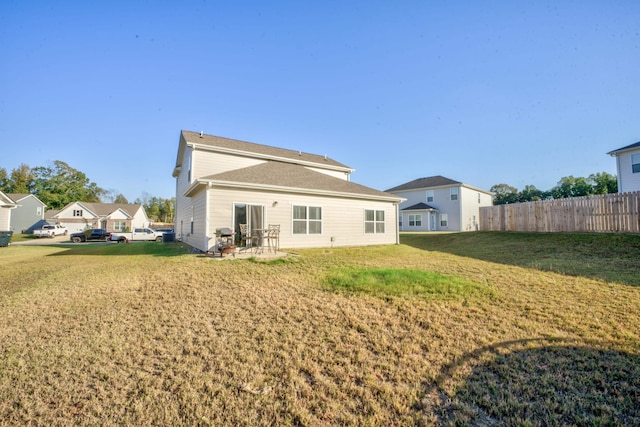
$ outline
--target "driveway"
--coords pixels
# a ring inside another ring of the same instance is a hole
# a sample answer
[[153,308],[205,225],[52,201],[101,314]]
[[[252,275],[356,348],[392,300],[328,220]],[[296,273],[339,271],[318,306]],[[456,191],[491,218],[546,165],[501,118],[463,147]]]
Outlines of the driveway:
[[52,238],[35,238],[30,240],[26,240],[18,242],[11,242],[10,245],[14,246],[25,245],[47,245],[63,243],[71,243],[68,235],[62,235],[60,236],[56,236]]

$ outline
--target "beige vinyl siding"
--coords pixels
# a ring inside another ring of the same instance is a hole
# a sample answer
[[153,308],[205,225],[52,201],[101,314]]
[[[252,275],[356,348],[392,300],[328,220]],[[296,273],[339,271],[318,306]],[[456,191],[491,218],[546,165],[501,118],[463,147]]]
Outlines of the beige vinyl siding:
[[192,160],[192,181],[199,178],[233,170],[241,169],[247,167],[256,165],[266,162],[264,160],[221,153],[202,151],[195,150]]
[[348,174],[343,171],[338,171],[327,169],[315,167],[307,167],[308,169],[321,173],[323,173],[330,176],[348,181],[350,180],[349,178],[349,174]]
[[182,160],[182,164],[186,166],[181,169],[179,174],[176,179],[176,200],[175,227],[176,237],[179,239],[184,239],[185,235],[189,232],[189,225],[192,212],[192,202],[190,197],[184,196],[184,193],[190,184],[188,177],[188,167],[185,167],[190,163],[186,161],[187,156],[191,156],[192,148],[187,147],[184,152],[184,157]]
[[[207,221],[206,214],[206,208],[205,204],[207,191],[202,190],[190,198],[191,203],[190,207],[183,210],[185,215],[181,218],[182,224],[182,234],[181,239],[189,245],[204,251],[208,251],[208,237],[206,233],[206,225]],[[191,233],[191,221],[193,217],[193,233]],[[215,229],[213,234],[215,236]]]
[[[209,191],[210,219],[208,230],[210,236],[215,236],[215,229],[222,227],[236,227],[233,223],[233,207],[235,203],[244,203],[265,206],[264,224],[281,224],[280,244],[281,248],[297,248],[391,244],[396,243],[396,206],[392,203],[309,195],[271,192],[259,192],[250,190],[213,188]],[[322,234],[293,234],[293,205],[300,206],[317,206],[322,208]],[[364,209],[385,210],[385,234],[364,234]],[[274,206],[275,201],[279,202]]]
[[10,229],[10,223],[11,209],[6,207],[0,207],[0,231],[9,231]]

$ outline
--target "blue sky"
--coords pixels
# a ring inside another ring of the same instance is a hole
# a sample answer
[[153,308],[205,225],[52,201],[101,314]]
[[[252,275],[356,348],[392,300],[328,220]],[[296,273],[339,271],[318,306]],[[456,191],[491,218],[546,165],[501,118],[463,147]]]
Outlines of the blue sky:
[[352,181],[382,190],[422,177],[440,175],[488,190],[493,184],[506,183],[521,189],[528,183],[547,191],[563,176],[586,176],[600,171],[615,174],[615,162],[606,152],[640,141],[640,1],[323,1],[319,2],[125,1],[2,1],[0,9],[0,165],[9,171],[23,163],[35,168],[59,159],[84,173],[102,188],[122,193],[131,201],[146,194],[167,198],[176,195],[172,176],[180,129],[205,133],[329,156],[356,169]]

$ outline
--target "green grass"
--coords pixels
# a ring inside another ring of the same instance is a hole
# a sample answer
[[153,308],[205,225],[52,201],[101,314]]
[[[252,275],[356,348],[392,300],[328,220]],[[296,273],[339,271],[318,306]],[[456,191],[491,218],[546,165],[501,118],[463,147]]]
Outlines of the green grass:
[[368,294],[380,297],[398,297],[411,298],[415,297],[447,299],[458,298],[469,298],[484,294],[490,294],[491,290],[485,286],[458,276],[411,269],[347,268],[341,268],[329,273],[325,280],[327,289],[355,294]]
[[633,285],[640,285],[638,270],[640,255],[640,235],[609,234],[527,233],[487,232],[477,233],[426,234],[401,234],[401,243],[424,250],[450,253],[455,255],[503,264],[513,265],[545,271],[551,271],[563,274],[593,278]]
[[541,235],[498,233],[466,233],[447,235],[402,235],[402,245],[296,250],[296,256],[275,260],[215,260],[177,243],[15,246],[0,249],[0,426],[29,425],[307,425],[640,425],[640,290],[638,269],[630,262],[637,253],[637,236]]

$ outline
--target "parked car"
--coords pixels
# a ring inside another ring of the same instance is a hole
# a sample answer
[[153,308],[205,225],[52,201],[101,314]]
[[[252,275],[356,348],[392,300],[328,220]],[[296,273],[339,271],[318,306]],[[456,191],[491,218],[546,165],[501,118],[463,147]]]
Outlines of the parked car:
[[46,224],[40,229],[34,230],[33,234],[37,237],[47,237],[52,238],[58,235],[67,235],[68,231],[66,227],[60,225],[56,225]]
[[147,228],[134,228],[133,232],[114,232],[109,235],[109,240],[113,241],[117,241],[119,243],[127,243],[131,241],[153,241],[162,242],[163,238],[163,233],[161,232],[159,233],[151,229]]
[[70,239],[73,243],[77,243],[89,241],[107,241],[111,233],[108,232],[104,229],[92,229],[90,230],[85,230],[84,232],[74,233],[70,235]]

